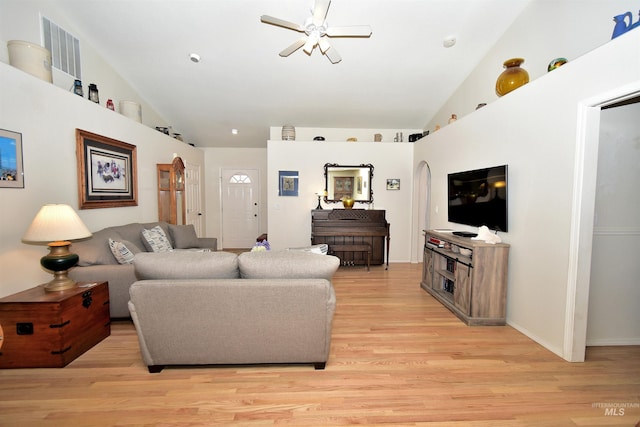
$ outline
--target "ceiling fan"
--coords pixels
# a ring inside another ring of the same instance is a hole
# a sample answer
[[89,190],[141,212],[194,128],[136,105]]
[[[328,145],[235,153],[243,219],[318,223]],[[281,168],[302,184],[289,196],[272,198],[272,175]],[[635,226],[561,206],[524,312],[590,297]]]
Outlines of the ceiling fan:
[[303,25],[297,24],[277,18],[266,15],[261,15],[261,21],[270,24],[294,30],[306,34],[304,36],[279,53],[280,56],[285,57],[290,55],[301,47],[309,56],[317,45],[323,54],[334,64],[340,62],[342,59],[339,53],[330,44],[328,37],[370,37],[372,33],[371,27],[367,25],[354,26],[332,27],[327,24],[326,17],[331,1],[332,0],[315,0],[311,16],[305,20]]

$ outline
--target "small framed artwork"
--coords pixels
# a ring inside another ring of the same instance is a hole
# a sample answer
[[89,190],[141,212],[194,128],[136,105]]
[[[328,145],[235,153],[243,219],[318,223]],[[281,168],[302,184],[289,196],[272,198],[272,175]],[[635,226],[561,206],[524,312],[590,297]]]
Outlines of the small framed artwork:
[[0,129],[0,188],[24,188],[24,178],[22,152],[22,137],[21,133]]
[[298,196],[298,184],[299,186],[298,177],[298,171],[279,171],[279,196]]
[[400,188],[400,179],[387,179],[386,182],[386,189],[389,190],[399,190]]
[[76,152],[78,167],[78,181],[79,209],[106,208],[128,206],[137,206],[137,167],[136,146],[120,141],[79,129],[76,129]]

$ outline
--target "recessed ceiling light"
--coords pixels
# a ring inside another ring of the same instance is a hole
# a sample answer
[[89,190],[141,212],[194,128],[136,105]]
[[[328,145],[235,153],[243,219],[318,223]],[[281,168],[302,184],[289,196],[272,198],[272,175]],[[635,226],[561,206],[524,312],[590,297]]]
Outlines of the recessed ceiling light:
[[456,38],[452,36],[451,36],[444,38],[443,45],[445,48],[449,48],[455,45],[456,43]]
[[235,128],[231,130],[231,132],[233,135],[237,135],[238,133],[238,129],[235,129]]
[[201,56],[195,53],[191,53],[189,57],[191,61],[195,63],[199,63],[201,60]]

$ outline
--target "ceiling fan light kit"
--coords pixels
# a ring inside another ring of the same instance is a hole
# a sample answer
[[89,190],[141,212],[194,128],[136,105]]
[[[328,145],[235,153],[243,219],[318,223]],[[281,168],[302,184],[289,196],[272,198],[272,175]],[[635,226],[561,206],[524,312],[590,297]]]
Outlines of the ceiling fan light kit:
[[321,52],[334,64],[339,62],[343,59],[327,39],[333,37],[370,37],[372,33],[371,29],[368,25],[337,27],[331,27],[327,24],[326,17],[331,1],[332,0],[316,0],[313,7],[311,16],[306,19],[304,25],[297,24],[284,20],[266,15],[261,15],[261,22],[278,26],[300,32],[305,33],[305,35],[283,50],[278,54],[283,57],[286,57],[302,47],[305,52],[310,56],[314,49],[317,45]]

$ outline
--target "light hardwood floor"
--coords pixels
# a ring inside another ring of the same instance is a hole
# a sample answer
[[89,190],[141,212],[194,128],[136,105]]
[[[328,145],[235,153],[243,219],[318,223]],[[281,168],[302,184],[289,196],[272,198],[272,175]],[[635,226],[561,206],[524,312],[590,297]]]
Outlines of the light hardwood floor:
[[30,369],[0,370],[0,426],[202,426],[232,424],[247,426],[277,425],[316,426],[359,424],[364,425],[447,426],[635,426],[640,419],[640,346],[588,348],[586,363],[568,363],[510,327],[467,327],[419,287],[422,264],[392,264],[389,271],[374,266],[369,274],[364,268],[341,268],[333,281],[339,301],[333,327],[331,354],[325,371],[316,371],[310,366],[170,367],[158,374],[149,374],[141,360],[134,328],[128,321],[113,322],[112,335],[63,369]]

